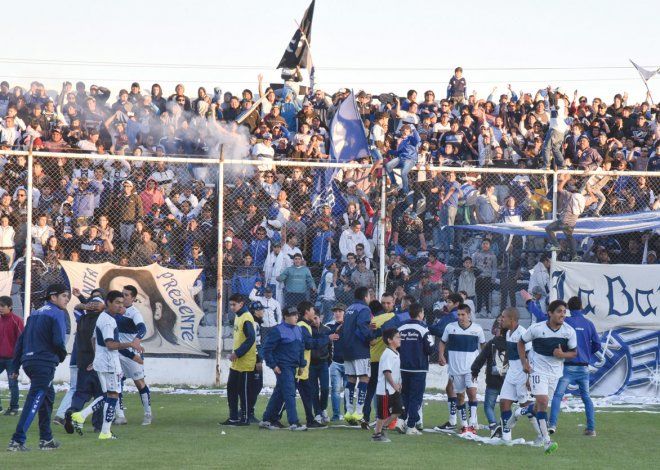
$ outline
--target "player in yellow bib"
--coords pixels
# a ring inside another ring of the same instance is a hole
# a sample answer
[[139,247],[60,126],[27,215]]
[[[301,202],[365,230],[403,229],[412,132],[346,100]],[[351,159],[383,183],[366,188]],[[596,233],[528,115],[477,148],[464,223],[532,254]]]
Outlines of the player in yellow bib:
[[[249,385],[252,380],[257,359],[255,321],[248,309],[246,298],[239,294],[234,294],[229,299],[229,308],[235,314],[233,336],[233,350],[229,357],[231,362],[227,386],[227,393],[229,409],[229,418],[221,424],[231,426],[245,426],[250,424],[246,412],[249,407]],[[239,400],[241,412],[239,414]]]

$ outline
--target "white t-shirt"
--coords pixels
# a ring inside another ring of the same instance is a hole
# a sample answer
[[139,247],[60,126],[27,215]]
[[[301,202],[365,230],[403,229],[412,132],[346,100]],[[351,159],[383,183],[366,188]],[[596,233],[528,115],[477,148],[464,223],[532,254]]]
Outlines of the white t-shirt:
[[533,372],[556,377],[561,377],[563,373],[563,367],[564,359],[554,357],[553,352],[558,346],[565,351],[577,348],[577,342],[575,330],[565,322],[556,331],[551,329],[546,322],[540,322],[531,325],[529,328],[521,337],[523,341],[532,343],[532,350],[530,354],[530,362]]
[[446,345],[446,349],[448,353],[448,371],[449,375],[460,375],[470,373],[472,364],[480,352],[480,345],[485,344],[485,336],[481,326],[473,322],[465,329],[460,326],[458,322],[452,322],[446,327],[441,339]]
[[94,335],[96,345],[93,366],[94,370],[98,372],[119,373],[121,369],[118,350],[110,350],[106,347],[105,342],[107,340],[119,341],[119,334],[117,324],[115,318],[104,310],[99,316],[96,323]]
[[[520,357],[518,351],[518,342],[527,330],[520,325],[513,331],[507,331],[506,336],[506,347],[508,363],[508,368],[507,375],[514,379],[522,375],[526,375],[523,369]],[[525,350],[528,351],[531,349],[531,343],[526,343]]]
[[383,353],[379,361],[378,376],[378,380],[376,390],[376,395],[386,395],[386,389],[388,394],[396,393],[394,389],[385,378],[385,372],[387,371],[391,372],[394,383],[401,383],[400,358],[398,353],[388,347]]

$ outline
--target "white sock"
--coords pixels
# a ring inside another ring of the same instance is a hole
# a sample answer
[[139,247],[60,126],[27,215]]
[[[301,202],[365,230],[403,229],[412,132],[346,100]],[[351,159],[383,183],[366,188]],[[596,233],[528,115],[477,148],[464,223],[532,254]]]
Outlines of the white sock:
[[472,402],[469,404],[470,410],[470,426],[472,426],[476,429],[478,429],[478,427],[477,402]]
[[99,396],[89,405],[79,412],[82,416],[84,420],[85,419],[92,414],[99,407],[99,403],[103,401],[104,400],[104,396]]
[[542,437],[542,434],[538,422],[534,416],[530,416],[529,419],[530,423],[534,429],[537,435],[537,437]]
[[150,397],[150,391],[147,385],[146,387],[141,390],[140,391],[140,398],[143,405],[145,415],[146,414],[151,414]]

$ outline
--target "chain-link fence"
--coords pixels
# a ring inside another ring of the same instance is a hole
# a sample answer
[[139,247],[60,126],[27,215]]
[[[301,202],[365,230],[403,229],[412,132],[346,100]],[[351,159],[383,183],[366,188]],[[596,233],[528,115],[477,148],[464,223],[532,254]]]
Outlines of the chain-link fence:
[[[280,322],[282,311],[305,299],[315,303],[323,320],[330,320],[335,303],[350,304],[358,286],[393,294],[397,308],[414,298],[423,304],[430,322],[441,309],[447,292],[462,292],[478,317],[494,317],[507,305],[525,306],[524,290],[531,293],[547,289],[549,258],[597,263],[656,263],[660,240],[657,234],[634,229],[628,233],[599,235],[598,222],[608,217],[659,210],[660,179],[655,173],[623,172],[542,171],[519,168],[445,168],[417,165],[409,172],[410,192],[403,195],[399,170],[389,175],[382,166],[362,162],[349,165],[269,159],[244,161],[194,156],[138,156],[4,151],[0,204],[1,263],[6,290],[14,296],[17,311],[37,307],[47,284],[62,281],[81,291],[87,286],[74,284],[64,262],[105,266],[102,276],[108,276],[108,266],[151,270],[157,279],[156,269],[199,271],[187,290],[200,312],[195,317],[194,333],[201,351],[212,356],[220,345],[230,349],[233,315],[227,307],[228,296],[239,293],[266,306],[265,328]],[[146,280],[143,295],[153,314],[153,330],[166,339],[181,317],[150,299]],[[595,228],[588,236],[573,226],[588,217]],[[552,219],[557,241],[537,224]],[[520,231],[511,233],[491,225],[501,222]],[[171,295],[167,287],[158,286],[162,295]]]

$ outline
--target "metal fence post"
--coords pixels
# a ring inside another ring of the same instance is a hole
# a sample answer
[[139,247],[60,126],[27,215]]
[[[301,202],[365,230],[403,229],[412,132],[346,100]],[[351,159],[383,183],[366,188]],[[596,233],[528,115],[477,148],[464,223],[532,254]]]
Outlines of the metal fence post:
[[26,244],[24,256],[24,266],[25,270],[24,285],[24,297],[23,301],[24,321],[26,321],[30,313],[31,307],[32,277],[32,238],[33,204],[33,163],[34,159],[33,154],[32,143],[30,143],[28,148],[27,163],[27,181],[26,194],[27,198],[26,205],[27,212],[26,225]]
[[220,148],[220,155],[218,169],[218,192],[217,196],[218,234],[217,267],[217,314],[216,326],[217,330],[216,347],[216,361],[215,384],[219,388],[221,381],[221,358],[223,347],[223,304],[224,300],[223,293],[224,284],[223,271],[224,245],[223,241],[224,233],[223,207],[224,205],[224,150],[222,145]]
[[381,197],[380,218],[379,237],[378,241],[379,251],[379,299],[384,294],[385,290],[385,249],[386,227],[386,174],[383,168],[381,180]]
[[[553,171],[552,197],[552,222],[556,221],[557,217],[558,195],[558,172],[556,168]],[[557,251],[553,250],[551,253],[551,263],[554,264],[557,259]]]

